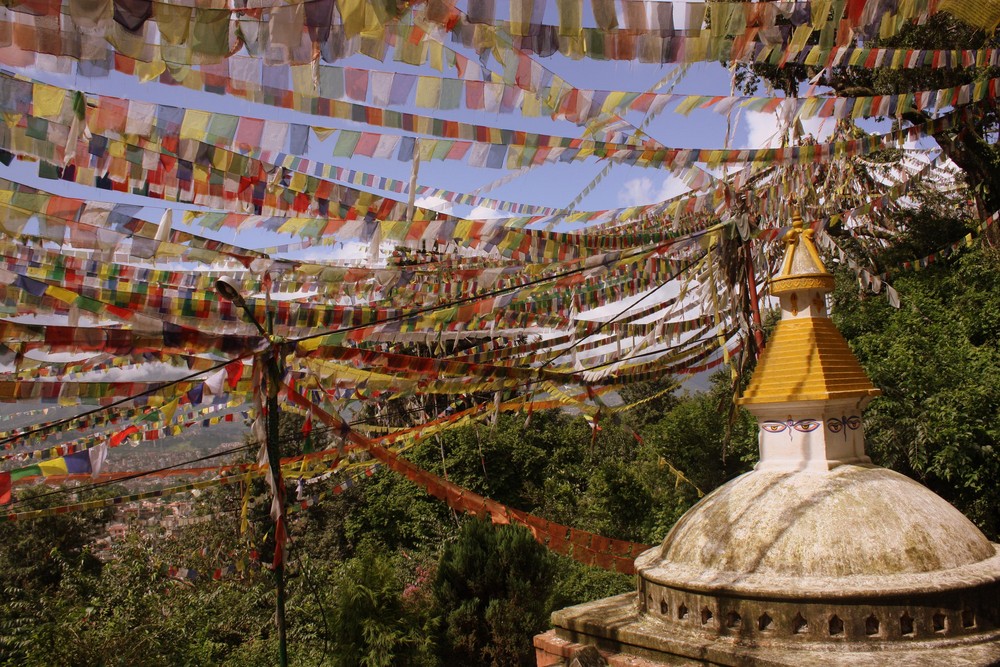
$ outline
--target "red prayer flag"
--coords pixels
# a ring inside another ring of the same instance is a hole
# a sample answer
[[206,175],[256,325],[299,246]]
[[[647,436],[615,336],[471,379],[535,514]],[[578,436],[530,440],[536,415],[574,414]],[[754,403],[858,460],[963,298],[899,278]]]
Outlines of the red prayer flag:
[[230,389],[235,389],[244,372],[244,365],[240,360],[227,365],[225,368],[227,377],[227,383]]
[[8,470],[0,473],[0,505],[5,505],[11,503],[11,474]]
[[138,427],[132,425],[125,429],[112,435],[110,439],[110,446],[115,447],[119,446],[123,440],[124,440],[130,435],[139,431]]

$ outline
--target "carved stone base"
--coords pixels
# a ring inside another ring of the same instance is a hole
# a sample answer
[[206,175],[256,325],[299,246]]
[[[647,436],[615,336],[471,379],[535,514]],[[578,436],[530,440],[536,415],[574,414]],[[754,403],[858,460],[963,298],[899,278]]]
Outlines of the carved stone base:
[[[936,667],[943,665],[961,665],[965,667],[1000,665],[1000,630],[944,639],[921,640],[916,638],[911,642],[883,641],[846,642],[842,643],[774,640],[759,636],[749,639],[733,635],[710,638],[696,631],[688,633],[677,627],[665,633],[663,624],[653,617],[640,615],[637,593],[621,595],[564,609],[553,614],[554,631],[535,637],[540,667],[572,664],[575,647],[595,647],[607,666],[656,667],[663,665],[715,665],[775,667],[825,666],[836,667]],[[563,652],[540,650],[545,646],[571,647]],[[552,657],[558,661],[543,662]]]

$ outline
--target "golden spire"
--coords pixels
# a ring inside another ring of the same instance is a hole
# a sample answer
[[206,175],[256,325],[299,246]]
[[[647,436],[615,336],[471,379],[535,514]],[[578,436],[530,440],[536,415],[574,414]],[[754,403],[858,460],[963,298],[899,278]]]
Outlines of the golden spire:
[[771,280],[771,296],[778,296],[800,290],[813,289],[828,293],[834,289],[834,277],[826,270],[813,242],[815,232],[811,229],[803,229],[803,221],[797,212],[793,212],[792,227],[785,239],[786,251],[781,271],[778,277]]
[[802,220],[797,213],[793,215],[793,226],[785,239],[786,249],[780,275],[771,281],[770,295],[780,297],[782,316],[761,356],[749,386],[738,402],[745,405],[874,396],[880,393],[872,384],[844,339],[826,314],[825,295],[833,290],[834,278],[825,268],[813,242],[814,230],[803,228]]

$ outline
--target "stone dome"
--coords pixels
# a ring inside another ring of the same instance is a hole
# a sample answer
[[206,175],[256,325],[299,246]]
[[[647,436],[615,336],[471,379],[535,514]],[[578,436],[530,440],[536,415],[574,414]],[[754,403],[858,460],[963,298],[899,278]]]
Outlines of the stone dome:
[[1000,590],[1000,552],[971,521],[932,491],[899,473],[872,465],[864,450],[863,408],[878,392],[829,318],[824,297],[833,288],[813,246],[813,233],[796,218],[788,234],[783,272],[772,282],[783,313],[741,402],[758,418],[760,459],[754,470],[725,484],[698,503],[673,527],[661,546],[645,551],[636,561],[641,599],[640,616],[667,626],[671,633],[707,640],[729,637],[787,646],[822,645],[864,651],[866,646],[933,638],[939,647],[954,642],[994,641],[998,635],[998,594]]
[[643,578],[671,587],[775,598],[817,595],[825,598],[898,595],[982,584],[1000,580],[1000,558],[994,545],[959,511],[924,486],[891,470],[865,465],[841,465],[826,473],[755,471],[736,478],[706,497],[677,523],[661,545],[642,554],[635,563]]

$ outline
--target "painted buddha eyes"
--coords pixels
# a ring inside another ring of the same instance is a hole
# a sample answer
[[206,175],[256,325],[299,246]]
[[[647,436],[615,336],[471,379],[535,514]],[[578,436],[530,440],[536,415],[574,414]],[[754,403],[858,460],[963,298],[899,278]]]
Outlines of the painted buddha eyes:
[[[809,433],[815,431],[822,425],[822,420],[808,419],[794,420],[790,419],[782,421],[772,420],[761,422],[761,428],[765,431],[771,433],[779,433],[792,430],[804,433]],[[831,418],[826,421],[827,428],[833,433],[840,433],[845,429],[856,430],[861,427],[862,422],[860,417],[855,414],[849,417]]]
[[783,432],[788,429],[793,429],[800,432],[807,433],[814,431],[821,425],[820,421],[813,419],[804,419],[800,420],[772,421],[766,421],[761,423],[761,428],[770,433],[778,433]]
[[795,430],[806,433],[814,431],[821,425],[820,421],[808,419],[798,421],[792,425]]
[[861,418],[855,414],[849,417],[833,418],[827,419],[827,426],[830,431],[834,433],[839,433],[845,429],[856,430],[861,427]]

